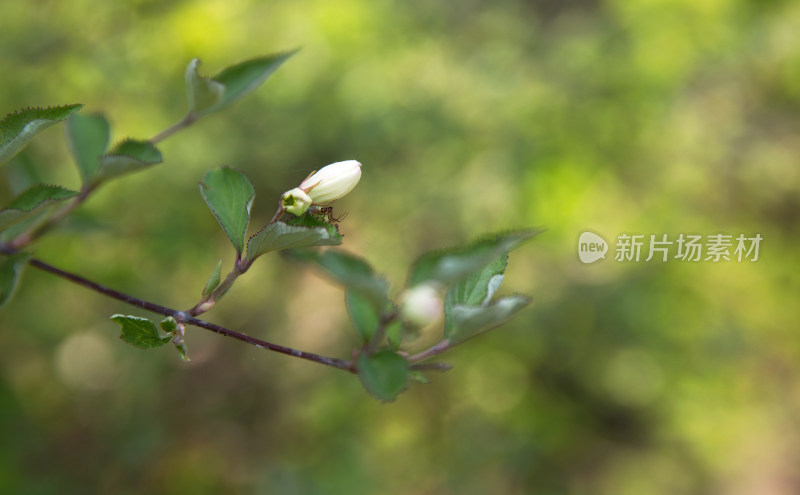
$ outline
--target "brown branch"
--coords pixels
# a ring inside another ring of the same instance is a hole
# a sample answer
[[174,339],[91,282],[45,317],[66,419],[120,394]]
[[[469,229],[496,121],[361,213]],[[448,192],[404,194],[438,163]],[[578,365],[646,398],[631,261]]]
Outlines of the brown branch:
[[355,373],[355,369],[351,362],[319,355],[283,346],[252,337],[243,333],[192,317],[186,312],[177,310],[143,300],[135,297],[106,287],[73,273],[67,272],[35,258],[31,258],[27,261],[33,267],[65,279],[71,282],[125,303],[160,315],[173,317],[179,322],[205,329],[247,343],[256,347],[322,364],[353,373]]
[[390,313],[381,315],[378,326],[369,342],[364,349],[367,354],[374,354],[386,336],[386,332],[389,325],[398,318],[399,314],[396,309],[390,312]]
[[448,363],[438,362],[436,363],[425,363],[411,364],[409,367],[410,370],[417,371],[440,371],[442,372],[450,370],[453,366]]
[[439,354],[444,352],[451,348],[451,344],[449,339],[444,339],[431,347],[407,358],[409,362],[416,363],[422,361]]

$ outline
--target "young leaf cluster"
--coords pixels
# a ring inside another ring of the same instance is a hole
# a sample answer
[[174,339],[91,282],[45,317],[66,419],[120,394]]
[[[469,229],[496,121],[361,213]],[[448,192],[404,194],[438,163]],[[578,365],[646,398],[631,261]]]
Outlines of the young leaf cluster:
[[128,315],[115,314],[110,318],[119,325],[121,329],[120,339],[125,342],[141,349],[147,349],[160,347],[172,341],[177,351],[182,359],[189,361],[183,341],[183,329],[173,317],[168,317],[160,322],[160,328],[166,333],[163,337],[153,322],[147,319]]
[[[126,138],[111,147],[111,127],[105,115],[80,113],[83,105],[74,104],[45,108],[28,108],[11,113],[0,121],[0,172],[9,170],[3,164],[12,159],[43,130],[64,121],[67,146],[80,176],[82,185],[80,191],[71,191],[60,186],[33,182],[8,201],[0,200],[0,254],[13,255],[35,242],[89,198],[98,187],[107,182],[162,162],[164,158],[155,143],[192,124],[200,117],[226,108],[251,92],[267,79],[278,67],[296,52],[292,51],[254,58],[224,69],[213,79],[202,79],[197,74],[198,59],[191,61],[187,69],[186,86],[190,109],[186,117],[176,124],[151,139]],[[25,264],[13,263],[10,258],[2,261],[4,267],[13,266],[18,268],[0,271],[0,285],[8,289],[16,286]],[[203,95],[203,85],[213,85],[213,104],[202,103],[210,97]],[[241,229],[242,215],[238,215],[238,224],[226,219],[225,228]],[[0,306],[9,299],[10,291],[4,291]],[[239,231],[233,230],[229,235],[235,235]],[[241,252],[241,241],[237,252]]]
[[525,296],[513,295],[494,300],[494,296],[503,279],[509,251],[540,232],[527,230],[508,232],[486,237],[469,245],[425,254],[414,263],[409,272],[407,288],[433,283],[446,290],[442,339],[432,347],[410,356],[402,348],[403,338],[416,330],[415,325],[405,320],[397,304],[388,297],[389,283],[364,260],[343,251],[331,249],[322,252],[310,249],[286,251],[285,256],[294,261],[310,264],[345,289],[345,299],[351,322],[361,344],[355,364],[356,370],[363,385],[373,396],[384,401],[392,400],[407,387],[411,380],[426,382],[422,369],[450,369],[443,363],[421,363],[429,358],[442,353],[470,338],[503,324],[531,301]]
[[247,271],[257,258],[269,252],[295,248],[337,245],[341,243],[342,237],[335,225],[309,213],[283,222],[280,209],[272,221],[263,227],[247,241],[246,250],[244,241],[250,220],[250,211],[255,195],[255,190],[250,180],[241,172],[229,167],[224,166],[206,173],[200,185],[200,193],[204,200],[233,245],[235,252],[235,265],[223,281],[221,277],[221,261],[217,265],[203,290],[201,299],[188,313],[195,316],[211,309],[216,303],[231,287],[236,279]]

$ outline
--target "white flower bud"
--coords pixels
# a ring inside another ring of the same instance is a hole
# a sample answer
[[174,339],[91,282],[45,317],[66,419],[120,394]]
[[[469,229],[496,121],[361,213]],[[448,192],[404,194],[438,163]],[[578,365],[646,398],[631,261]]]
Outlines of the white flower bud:
[[284,193],[281,198],[281,206],[283,210],[298,216],[302,215],[312,205],[312,200],[305,191],[299,188],[296,188]]
[[443,312],[443,303],[439,289],[436,285],[424,283],[408,289],[401,294],[399,306],[400,313],[405,321],[421,327],[428,325],[433,322],[441,316]]
[[313,205],[323,205],[328,204],[348,194],[359,182],[361,175],[361,163],[355,160],[348,160],[331,164],[324,167],[304,180],[298,187],[311,198]]

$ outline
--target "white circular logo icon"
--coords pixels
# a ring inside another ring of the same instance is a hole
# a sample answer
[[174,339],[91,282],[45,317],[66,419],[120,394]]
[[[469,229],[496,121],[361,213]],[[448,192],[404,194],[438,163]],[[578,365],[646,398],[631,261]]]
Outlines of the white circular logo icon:
[[605,259],[605,256],[608,250],[608,243],[601,237],[595,233],[586,231],[581,234],[578,241],[578,254],[580,261],[586,264],[594,263],[596,261],[600,259]]

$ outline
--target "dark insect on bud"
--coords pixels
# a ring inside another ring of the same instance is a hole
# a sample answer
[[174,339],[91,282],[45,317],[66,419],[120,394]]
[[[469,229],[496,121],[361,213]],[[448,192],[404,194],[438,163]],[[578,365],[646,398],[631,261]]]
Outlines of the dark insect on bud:
[[338,216],[334,216],[333,207],[331,206],[327,206],[323,207],[319,207],[318,213],[323,221],[330,223],[337,224],[343,220],[347,216],[347,212],[344,212]]

